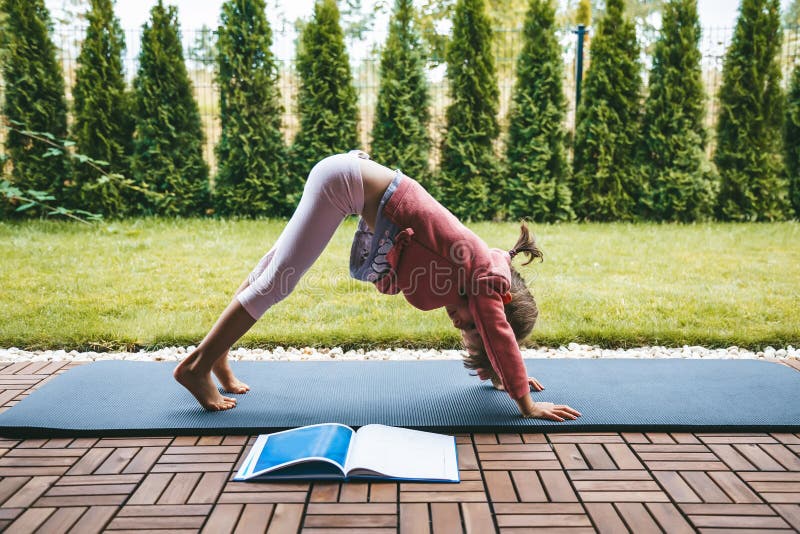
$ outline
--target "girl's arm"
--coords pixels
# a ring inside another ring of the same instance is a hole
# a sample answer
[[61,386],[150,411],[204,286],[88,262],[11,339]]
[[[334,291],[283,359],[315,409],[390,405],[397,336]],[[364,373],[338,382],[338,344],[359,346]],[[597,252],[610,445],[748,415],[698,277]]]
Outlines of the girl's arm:
[[509,282],[502,277],[490,275],[478,278],[476,291],[469,299],[469,307],[476,327],[483,341],[487,355],[505,390],[517,404],[521,414],[525,417],[542,418],[562,422],[566,419],[574,419],[581,414],[567,405],[558,405],[548,402],[534,402],[530,395],[530,388],[537,385],[541,388],[537,381],[529,377],[517,341],[505,315],[502,295],[509,290]]

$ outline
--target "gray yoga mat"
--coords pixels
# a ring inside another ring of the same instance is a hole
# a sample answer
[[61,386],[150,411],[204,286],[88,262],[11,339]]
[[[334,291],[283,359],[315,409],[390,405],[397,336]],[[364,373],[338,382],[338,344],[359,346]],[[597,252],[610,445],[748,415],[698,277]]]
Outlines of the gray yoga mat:
[[171,376],[176,363],[101,361],[79,366],[59,375],[0,416],[0,435],[16,437],[98,435],[104,436],[143,435],[253,434],[324,422],[337,422],[353,426],[377,423],[442,432],[677,431],[800,431],[800,373],[786,366],[756,360],[616,359],[526,359],[527,370],[543,384],[546,390],[532,393],[533,399],[567,404],[580,411],[583,417],[562,423],[519,417],[515,403],[504,393],[468,373],[459,361],[231,362],[235,373],[253,389],[239,396],[237,408],[221,412],[206,412]]

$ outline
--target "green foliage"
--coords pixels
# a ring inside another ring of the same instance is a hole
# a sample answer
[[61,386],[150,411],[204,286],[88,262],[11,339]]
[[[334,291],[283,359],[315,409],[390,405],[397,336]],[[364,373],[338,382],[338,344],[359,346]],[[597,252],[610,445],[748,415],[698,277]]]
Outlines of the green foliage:
[[717,216],[729,220],[780,220],[785,218],[788,205],[786,197],[787,184],[783,171],[781,157],[781,134],[783,115],[783,97],[780,87],[781,72],[778,60],[781,38],[779,0],[742,0],[739,16],[732,41],[726,56],[719,96],[720,106],[717,128],[717,144],[715,160],[722,181],[717,206]]
[[[51,22],[43,0],[0,0],[0,9],[5,15],[0,38],[0,48],[2,67],[2,77],[5,82],[2,114],[9,120],[32,130],[48,132],[52,135],[61,138],[66,137],[67,125],[67,108],[64,95],[64,83],[60,66],[56,59],[56,49],[49,35]],[[11,181],[21,190],[47,191],[59,198],[64,194],[65,187],[71,185],[71,169],[68,159],[49,155],[49,147],[46,143],[29,137],[12,128],[8,132],[5,142],[5,151],[12,164]],[[46,213],[37,209],[25,210],[28,214]]]
[[575,15],[575,24],[581,24],[588,27],[591,23],[592,15],[592,11],[591,0],[579,0]]
[[143,212],[169,215],[201,215],[208,204],[208,170],[202,156],[203,135],[198,108],[192,93],[192,88],[184,62],[177,20],[177,9],[173,6],[165,7],[160,0],[151,10],[151,20],[143,26],[142,41],[138,72],[134,81],[135,99],[136,134],[133,163],[133,174],[145,188],[165,194],[155,202],[141,201]]
[[440,182],[442,201],[457,217],[478,220],[494,216],[500,204],[498,195],[490,194],[499,190],[499,167],[492,147],[499,131],[497,116],[499,97],[492,50],[492,32],[483,0],[457,0],[453,23],[453,36],[447,50],[447,60],[451,102],[446,111],[446,127],[442,144]]
[[202,64],[206,67],[210,65],[214,65],[218,60],[216,38],[214,31],[205,24],[203,24],[197,33],[193,44],[187,49],[187,58]]
[[[129,174],[129,159],[133,151],[133,136],[134,122],[123,70],[124,34],[114,13],[112,0],[91,0],[91,8],[87,16],[89,25],[78,58],[75,86],[73,90],[74,120],[72,131],[79,152],[95,159],[108,161],[108,172],[123,174]],[[124,215],[135,198],[125,198],[132,190],[122,188],[117,181],[97,182],[103,175],[89,165],[78,165],[75,170],[77,204],[88,210],[97,211],[110,216]]]
[[298,108],[300,127],[291,150],[291,171],[288,204],[293,207],[298,203],[306,176],[316,162],[329,155],[357,148],[357,94],[354,87],[342,30],[339,23],[339,13],[335,0],[316,0],[313,19],[304,26],[298,49],[296,66],[300,79],[300,86],[298,94]]
[[265,4],[263,0],[228,0],[222,7],[221,25],[218,32],[218,65],[217,80],[220,90],[221,138],[217,146],[218,168],[215,185],[215,205],[219,214],[246,216],[277,216],[286,211],[285,198],[286,150],[280,129],[282,109],[279,99],[277,63],[270,49],[272,34],[265,15]]
[[[97,186],[102,187],[110,184],[117,190],[126,190],[150,197],[157,198],[162,195],[139,188],[131,179],[109,171],[109,162],[94,159],[75,150],[76,143],[70,140],[57,138],[51,133],[28,130],[23,124],[13,120],[7,120],[7,124],[0,125],[8,133],[13,132],[31,142],[38,142],[47,147],[43,157],[73,160],[83,166],[91,168],[98,177],[96,181]],[[0,179],[0,199],[7,201],[0,203],[0,210],[11,211],[15,213],[38,211],[43,216],[63,216],[84,223],[102,220],[102,214],[65,206],[62,199],[58,199],[49,191],[29,189],[24,190],[5,179]],[[0,152],[0,171],[10,160],[8,155]],[[62,205],[50,205],[50,201],[62,203]]]
[[506,146],[507,176],[504,185],[504,199],[508,217],[515,218],[525,217],[537,221],[555,221],[571,219],[574,215],[571,208],[571,196],[568,183],[569,171],[566,158],[564,120],[566,104],[562,86],[563,64],[561,49],[555,34],[555,8],[550,0],[531,0],[523,32],[523,48],[518,59],[517,74],[510,113],[509,138]]
[[800,62],[797,62],[794,68],[787,100],[786,119],[784,127],[784,158],[789,184],[789,199],[796,215],[800,219]]
[[672,0],[665,7],[661,36],[655,46],[648,96],[645,106],[640,144],[640,162],[644,181],[649,190],[640,199],[644,215],[659,220],[690,222],[710,218],[713,212],[717,184],[713,167],[705,152],[706,134],[703,124],[705,108],[705,96],[700,65],[701,55],[698,47],[700,31],[696,0]]
[[642,185],[635,171],[635,144],[638,136],[641,83],[638,46],[634,26],[623,14],[623,0],[609,0],[592,43],[590,68],[587,73],[577,118],[578,122],[575,134],[573,204],[576,214],[581,219],[603,221],[633,219],[638,198],[641,194]]
[[385,5],[387,0],[370,0],[368,9],[363,6],[363,0],[338,0],[337,4],[340,10],[340,21],[345,37],[351,40],[358,41],[363,40],[368,32],[371,31],[375,21],[375,17],[378,12],[385,12]]
[[380,73],[381,78],[372,133],[371,154],[372,158],[387,165],[400,168],[406,174],[427,185],[430,142],[427,126],[430,119],[428,86],[425,74],[425,60],[418,35],[413,22],[414,12],[412,0],[396,0],[395,8],[389,27],[389,34],[381,54]]

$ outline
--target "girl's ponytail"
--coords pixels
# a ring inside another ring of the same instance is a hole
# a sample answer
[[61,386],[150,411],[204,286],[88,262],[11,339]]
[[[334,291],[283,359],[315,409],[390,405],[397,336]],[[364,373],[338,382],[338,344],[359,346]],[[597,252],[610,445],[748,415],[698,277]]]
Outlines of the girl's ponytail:
[[531,236],[528,227],[523,220],[521,223],[520,235],[517,242],[513,248],[508,251],[510,256],[512,259],[519,253],[527,253],[529,260],[522,265],[526,265],[530,263],[536,258],[543,259],[543,254],[536,244],[534,238]]

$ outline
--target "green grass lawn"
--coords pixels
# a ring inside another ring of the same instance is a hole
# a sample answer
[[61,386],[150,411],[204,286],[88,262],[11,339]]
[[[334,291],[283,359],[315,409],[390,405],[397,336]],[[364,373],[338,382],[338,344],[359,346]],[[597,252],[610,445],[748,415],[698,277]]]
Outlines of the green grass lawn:
[[[540,319],[528,344],[557,345],[575,341],[611,346],[703,344],[713,346],[737,345],[752,348],[800,344],[800,226],[796,223],[707,225],[599,224],[532,225],[546,259],[520,269],[540,303]],[[284,221],[240,221],[143,219],[89,226],[56,222],[0,223],[0,347],[106,349],[196,344],[206,333],[246,275],[281,233]],[[427,346],[454,349],[460,339],[443,309],[424,313],[409,306],[401,295],[381,296],[372,285],[348,278],[349,247],[357,220],[345,220],[321,257],[291,296],[272,308],[242,341],[245,346]],[[509,249],[517,238],[518,226],[514,224],[478,223],[470,227],[491,245]]]

